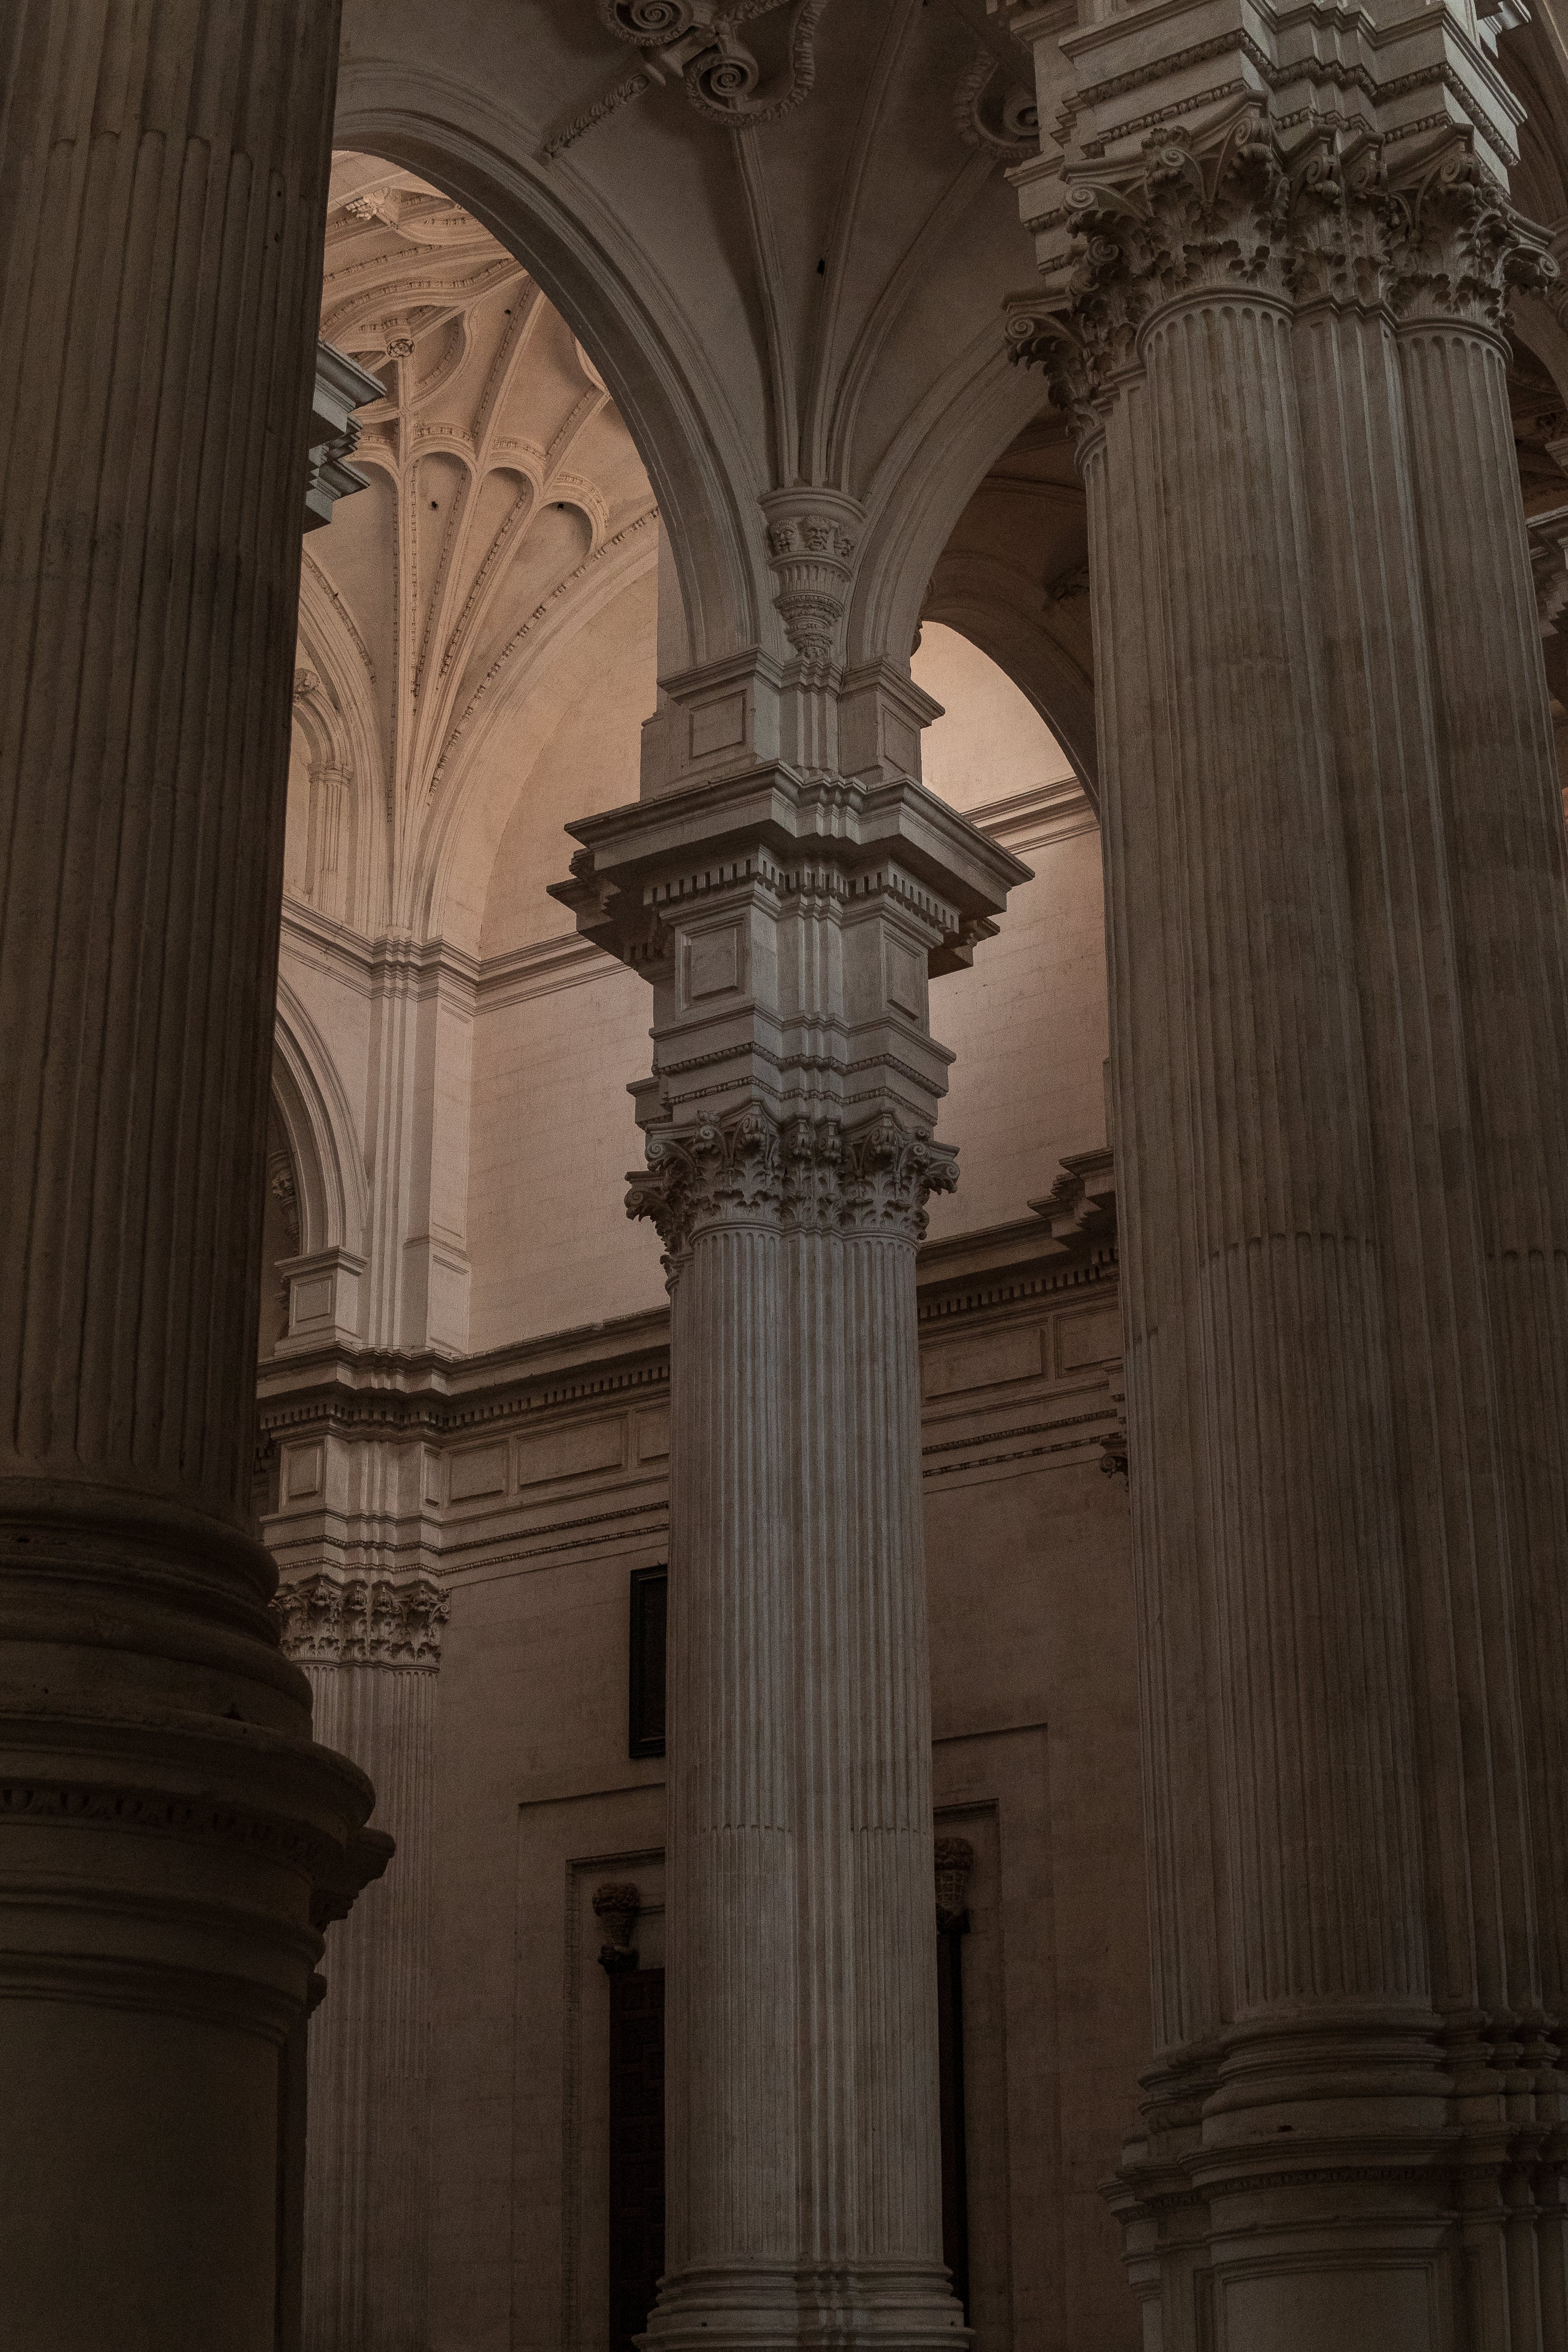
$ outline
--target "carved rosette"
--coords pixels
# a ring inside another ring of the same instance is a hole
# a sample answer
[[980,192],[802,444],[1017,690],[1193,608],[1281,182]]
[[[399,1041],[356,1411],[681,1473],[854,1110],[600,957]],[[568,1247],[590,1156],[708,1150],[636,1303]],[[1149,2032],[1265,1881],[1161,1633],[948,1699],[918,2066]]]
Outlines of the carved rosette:
[[1394,318],[1458,320],[1500,331],[1512,288],[1549,294],[1559,277],[1542,233],[1522,220],[1471,152],[1468,134],[1448,129],[1387,167],[1383,144],[1366,135],[1338,150],[1321,129],[1287,146],[1258,104],[1247,101],[1196,137],[1177,123],[1150,132],[1136,161],[1113,168],[1086,163],[1068,166],[1061,222],[1074,241],[1075,261],[1057,285],[1010,301],[1004,331],[1014,361],[1043,368],[1055,402],[1092,431],[1118,375],[1138,363],[1141,336],[1164,305],[1196,292],[1249,289],[1299,310],[1317,301],[1387,309]]
[[440,1664],[441,1629],[449,1616],[449,1599],[444,1588],[431,1576],[342,1575],[325,1570],[282,1581],[271,1603],[285,1654],[299,1664],[367,1664],[435,1671]]
[[957,1183],[956,1151],[921,1129],[905,1129],[889,1112],[848,1133],[832,1118],[788,1120],[782,1128],[765,1112],[749,1110],[729,1121],[654,1132],[647,1142],[647,1169],[628,1172],[627,1214],[653,1221],[664,1244],[666,1270],[672,1281],[700,1232],[723,1226],[766,1224],[782,1231],[873,1234],[917,1244],[927,1230],[926,1202],[933,1192],[953,1191]]

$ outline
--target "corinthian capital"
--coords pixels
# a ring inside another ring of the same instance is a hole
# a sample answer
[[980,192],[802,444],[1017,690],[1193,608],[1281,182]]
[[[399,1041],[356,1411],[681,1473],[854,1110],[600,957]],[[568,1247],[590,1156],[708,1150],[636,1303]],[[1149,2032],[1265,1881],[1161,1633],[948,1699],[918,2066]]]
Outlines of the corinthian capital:
[[1393,294],[1395,310],[1409,320],[1424,317],[1501,329],[1511,289],[1552,296],[1560,282],[1559,267],[1548,250],[1546,233],[1522,219],[1479,161],[1467,136],[1448,131],[1401,161],[1389,194],[1390,221],[1394,259]]
[[934,1141],[929,1129],[907,1128],[889,1111],[847,1133],[834,1118],[792,1119],[782,1129],[767,1113],[752,1109],[722,1123],[706,1121],[686,1130],[657,1129],[647,1138],[647,1170],[628,1172],[627,1214],[653,1221],[665,1245],[665,1265],[672,1279],[699,1233],[718,1227],[763,1224],[775,1230],[875,1234],[917,1244],[927,1229],[926,1203],[931,1194],[957,1187],[956,1150]]

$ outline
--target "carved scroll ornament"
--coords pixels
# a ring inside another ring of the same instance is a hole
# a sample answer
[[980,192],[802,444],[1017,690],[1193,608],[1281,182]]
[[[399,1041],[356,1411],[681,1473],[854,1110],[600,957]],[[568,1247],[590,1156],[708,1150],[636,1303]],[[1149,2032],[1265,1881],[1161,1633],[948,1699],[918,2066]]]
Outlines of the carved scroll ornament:
[[541,152],[547,162],[648,89],[679,74],[691,107],[704,119],[732,129],[775,121],[796,109],[811,92],[816,77],[815,35],[828,0],[795,0],[784,73],[764,86],[761,63],[739,29],[745,23],[778,13],[790,0],[733,0],[721,10],[713,0],[599,0],[599,16],[607,31],[642,53],[639,66],[548,137]]

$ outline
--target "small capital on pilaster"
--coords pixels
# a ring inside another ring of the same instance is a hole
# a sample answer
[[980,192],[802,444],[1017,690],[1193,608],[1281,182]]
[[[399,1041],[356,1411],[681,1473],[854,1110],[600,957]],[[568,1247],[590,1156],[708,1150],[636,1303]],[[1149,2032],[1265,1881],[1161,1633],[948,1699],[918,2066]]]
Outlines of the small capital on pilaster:
[[598,1954],[599,1964],[608,1975],[629,1971],[637,1968],[639,1954],[631,1942],[641,1906],[640,1888],[635,1883],[613,1882],[598,1885],[592,1898],[593,1909],[606,1937]]
[[441,1631],[450,1613],[447,1590],[431,1575],[356,1575],[320,1570],[282,1580],[270,1604],[285,1654],[299,1664],[370,1664],[435,1671],[440,1664]]
[[767,556],[776,583],[773,600],[805,683],[821,687],[835,683],[841,658],[841,625],[854,575],[854,560],[865,525],[865,510],[858,501],[837,489],[797,486],[767,493],[761,501],[765,520]]
[[938,1836],[934,1843],[936,1916],[939,1932],[947,1935],[966,1933],[968,1927],[968,1887],[973,1865],[973,1847],[968,1840],[955,1836]]

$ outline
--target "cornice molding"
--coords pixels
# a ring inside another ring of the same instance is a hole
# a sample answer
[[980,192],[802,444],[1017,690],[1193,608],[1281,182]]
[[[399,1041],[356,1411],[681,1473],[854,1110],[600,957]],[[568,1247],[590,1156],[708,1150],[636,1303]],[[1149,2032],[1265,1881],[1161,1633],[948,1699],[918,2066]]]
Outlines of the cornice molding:
[[[267,1359],[258,1369],[258,1425],[262,1444],[285,1442],[325,1429],[360,1437],[418,1439],[442,1444],[579,1407],[659,1401],[668,1391],[669,1313],[661,1307],[463,1358],[328,1345],[285,1359]],[[1114,1231],[1058,1236],[1037,1213],[1024,1220],[923,1244],[917,1254],[918,1314],[922,1326],[956,1326],[966,1318],[1076,1292],[1113,1288],[1118,1274]]]

